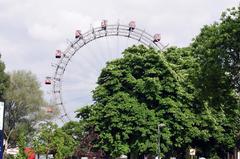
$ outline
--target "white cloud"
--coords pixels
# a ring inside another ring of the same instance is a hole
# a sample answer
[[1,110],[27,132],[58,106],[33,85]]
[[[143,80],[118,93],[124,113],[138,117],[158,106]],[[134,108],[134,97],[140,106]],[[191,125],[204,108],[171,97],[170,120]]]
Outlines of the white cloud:
[[49,25],[33,24],[34,25],[29,28],[29,33],[33,38],[41,40],[49,41],[54,40],[54,41],[60,38],[61,37],[60,34],[61,32],[55,27],[49,26]]

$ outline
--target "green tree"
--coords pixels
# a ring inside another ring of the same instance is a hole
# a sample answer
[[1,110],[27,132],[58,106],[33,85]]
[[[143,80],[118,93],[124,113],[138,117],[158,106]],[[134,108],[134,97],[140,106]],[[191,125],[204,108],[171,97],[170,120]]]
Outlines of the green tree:
[[48,156],[49,153],[53,153],[55,158],[57,159],[61,159],[68,156],[72,155],[75,149],[76,144],[74,140],[71,136],[67,134],[60,128],[55,124],[50,122],[49,122],[41,125],[38,132],[35,134],[33,143],[34,149],[38,154],[45,154]]
[[74,121],[70,121],[66,123],[60,128],[65,132],[65,133],[71,136],[72,136],[73,139],[75,139],[75,141],[80,142],[81,138],[82,139],[84,135],[84,123],[82,122]]
[[223,12],[220,22],[210,25],[204,26],[199,35],[196,37],[191,45],[193,53],[199,64],[195,72],[194,86],[197,90],[196,99],[197,106],[199,107],[199,120],[202,122],[199,128],[206,131],[205,140],[196,140],[194,143],[206,152],[212,153],[216,153],[219,157],[223,158],[227,151],[235,146],[239,131],[240,107],[239,99],[240,83],[240,29],[240,6],[236,8],[229,9],[225,12]]
[[[240,38],[240,6],[238,6],[223,12],[221,19],[219,23],[215,23],[211,25],[207,25],[202,29],[200,34],[194,40],[192,45],[194,49],[194,53],[195,53],[201,65],[202,65],[201,70],[203,73],[205,70],[205,75],[203,78],[209,77],[204,81],[208,80],[212,80],[208,84],[219,88],[220,91],[225,85],[229,86],[229,82],[231,83],[231,87],[237,88],[238,92],[240,88],[239,77],[240,79],[240,54],[239,56],[240,48],[239,42]],[[216,79],[217,81],[214,86],[213,82]],[[218,83],[224,81],[226,83]],[[207,69],[207,67],[210,68],[212,69]],[[216,76],[215,79],[213,76]],[[205,86],[208,88],[208,85]]]
[[25,149],[27,145],[27,140],[26,136],[27,134],[26,130],[22,128],[22,129],[19,130],[19,136],[18,134],[17,144],[19,148],[19,152],[16,157],[18,159],[26,159],[27,157],[27,156],[24,150],[25,150]]
[[61,127],[61,128],[63,132],[64,132],[73,138],[76,144],[75,151],[78,155],[83,154],[85,155],[90,153],[92,147],[89,145],[90,141],[89,143],[88,139],[90,135],[86,134],[88,133],[85,129],[85,123],[82,121],[70,121],[66,123]]
[[[171,48],[164,52],[158,52],[151,48],[149,49],[143,46],[134,46],[124,51],[123,58],[112,61],[108,63],[106,68],[103,69],[98,80],[98,86],[93,92],[94,104],[80,110],[79,115],[82,119],[89,123],[89,127],[93,127],[96,132],[99,136],[95,142],[95,146],[103,150],[111,156],[115,157],[125,153],[129,153],[133,156],[148,154],[156,155],[157,143],[157,127],[159,123],[165,123],[167,126],[162,129],[162,140],[161,149],[163,153],[170,152],[166,155],[174,154],[177,148],[186,147],[196,135],[200,134],[197,123],[196,116],[192,110],[193,94],[194,89],[190,87],[185,87],[188,76],[188,68],[191,67],[186,61],[189,57],[190,52],[188,48],[182,49]],[[173,54],[177,52],[182,52],[179,56],[183,57],[182,63],[178,61],[178,57],[164,56],[169,53]]]
[[5,71],[5,67],[4,63],[0,60],[0,100],[3,100],[3,95],[8,87],[9,85],[9,76],[3,71]]
[[[40,89],[40,85],[37,80],[35,75],[33,73],[25,71],[15,71],[10,74],[10,86],[6,91],[4,97],[6,101],[5,112],[5,125],[4,130],[5,138],[6,142],[5,147],[7,149],[9,145],[15,147],[18,136],[20,128],[28,131],[27,136],[30,137],[34,130],[34,126],[40,121],[49,119],[55,114],[48,114],[46,110],[48,108],[48,104],[44,101],[42,92]],[[52,108],[53,109],[56,107]]]

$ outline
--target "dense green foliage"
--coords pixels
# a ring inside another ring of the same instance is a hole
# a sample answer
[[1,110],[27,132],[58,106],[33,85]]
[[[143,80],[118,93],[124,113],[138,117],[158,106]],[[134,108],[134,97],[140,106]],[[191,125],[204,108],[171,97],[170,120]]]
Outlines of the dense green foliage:
[[202,29],[200,34],[195,39],[191,45],[193,54],[196,59],[199,66],[195,71],[195,75],[194,84],[198,92],[195,100],[197,104],[201,109],[199,109],[200,119],[206,122],[200,125],[203,130],[207,131],[208,136],[204,137],[204,142],[197,140],[196,139],[195,144],[203,148],[203,152],[215,153],[222,158],[224,157],[224,153],[235,146],[240,129],[239,128],[240,111],[239,94],[236,92],[239,92],[240,70],[240,5],[238,8],[228,9],[228,11],[223,13],[221,21],[212,25],[206,26]]
[[71,136],[72,136],[72,137],[76,142],[80,143],[81,139],[84,137],[84,124],[81,122],[74,121],[70,121],[66,123],[60,128],[65,132],[65,133]]
[[26,138],[27,134],[27,131],[23,128],[22,127],[20,131],[19,129],[19,134],[18,136],[17,143],[19,150],[18,155],[17,153],[16,159],[26,159],[27,157],[27,155],[24,151],[27,146],[27,136]]
[[4,63],[0,60],[0,100],[3,100],[3,95],[8,87],[9,85],[9,76],[3,71],[5,71],[5,67]]
[[[202,79],[199,80],[204,80],[205,86],[206,92],[213,90],[212,88],[219,89],[218,91],[223,91],[222,94],[227,92],[224,92],[224,87],[228,87],[231,82],[231,87],[236,88],[239,92],[240,86],[240,54],[240,44],[239,46],[240,40],[240,7],[236,8],[228,9],[227,12],[223,12],[220,23],[215,23],[212,25],[205,26],[201,31],[201,32],[195,39],[192,44],[193,50],[201,66],[201,73]],[[210,93],[215,94],[212,92],[208,92]]]
[[[208,157],[217,153],[222,157],[224,157],[224,153],[235,146],[236,142],[236,135],[239,130],[238,126],[239,110],[239,99],[234,88],[230,87],[230,85],[224,89],[233,93],[225,94],[220,94],[218,87],[214,87],[213,84],[208,84],[209,80],[203,79],[203,76],[206,76],[206,73],[201,71],[205,65],[199,63],[197,55],[195,50],[191,47],[183,49],[168,49],[165,54],[166,59],[168,60],[170,64],[176,72],[178,74],[182,77],[184,82],[182,84],[185,88],[189,92],[191,105],[191,112],[195,115],[194,124],[197,128],[192,135],[188,135],[192,141],[188,144],[183,147],[183,144],[181,147],[180,152],[184,152],[187,147],[196,147],[197,149],[198,155],[200,155]],[[204,69],[211,71],[213,65]],[[212,86],[214,88],[206,89],[206,85]],[[207,96],[203,92],[203,87],[208,94]],[[204,59],[202,53],[198,55]],[[210,95],[211,91],[215,96]],[[216,78],[214,82],[219,82]],[[205,60],[208,60],[208,57],[205,57]],[[224,100],[218,100],[219,97]],[[213,72],[217,74],[217,72],[212,70]],[[215,99],[215,103],[211,102]]]
[[42,124],[39,128],[39,132],[38,132],[35,134],[33,143],[34,149],[37,153],[41,154],[45,154],[47,155],[51,153],[52,154],[54,154],[54,158],[58,159],[62,159],[66,157],[71,156],[74,151],[75,144],[76,144],[74,140],[71,136],[67,134],[60,128],[55,124],[48,122],[49,123]]
[[[190,64],[186,63],[183,67],[185,60],[179,61],[179,58],[174,56],[175,52],[179,52],[183,57],[186,53],[186,61],[189,56],[189,49],[183,49],[171,48],[163,53],[157,52],[153,49],[148,49],[143,46],[134,46],[124,51],[124,57],[108,63],[106,68],[103,69],[98,81],[99,86],[94,91],[94,98],[96,102],[91,106],[80,110],[80,116],[88,122],[90,127],[94,126],[96,132],[99,136],[96,146],[102,149],[111,156],[118,156],[122,154],[132,153],[145,154],[155,154],[157,149],[157,127],[158,123],[164,123],[168,126],[163,128],[161,149],[165,152],[175,153],[175,148],[180,148],[191,142],[193,137],[200,133],[196,124],[196,118],[191,104],[193,99],[193,88],[186,84],[188,73],[190,70]],[[91,108],[87,117],[85,112]],[[170,56],[171,52],[173,56]]]
[[6,148],[9,146],[15,146],[19,134],[19,130],[24,129],[28,132],[27,136],[30,140],[30,137],[34,131],[34,126],[40,121],[49,119],[55,114],[49,114],[46,112],[47,104],[44,100],[42,91],[40,89],[40,85],[37,80],[34,74],[30,72],[24,71],[15,71],[10,74],[10,84],[4,95],[5,101],[5,120],[4,131],[6,143]]

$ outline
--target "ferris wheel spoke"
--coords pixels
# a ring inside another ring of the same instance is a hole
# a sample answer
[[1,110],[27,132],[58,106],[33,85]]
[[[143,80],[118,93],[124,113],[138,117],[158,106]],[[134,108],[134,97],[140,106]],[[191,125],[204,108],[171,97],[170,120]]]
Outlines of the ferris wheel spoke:
[[76,66],[75,68],[79,70],[79,68],[82,68],[84,70],[89,70],[89,72],[93,72],[94,70],[96,73],[96,70],[94,66],[96,65],[96,62],[94,62],[90,59],[92,58],[94,58],[89,55],[90,53],[91,55],[92,50],[91,52],[90,49],[86,50],[81,51],[81,54],[77,55],[81,58],[75,61],[72,61],[72,65]]
[[[96,81],[95,77],[98,75],[94,76],[95,75],[89,76],[84,76],[83,72],[82,74],[80,74],[73,76],[69,76],[67,80],[66,78],[64,81],[66,83],[72,83],[70,84],[75,85],[77,83],[81,83],[92,84],[96,84],[95,80]],[[70,79],[71,77],[75,77],[75,79]],[[86,78],[83,78],[84,77]]]
[[95,88],[93,87],[97,85],[95,84],[90,85],[86,84],[81,84],[83,85],[76,85],[78,86],[72,85],[73,86],[64,87],[64,90],[70,92],[78,91],[89,90],[89,88]]
[[94,40],[94,42],[95,44],[93,45],[97,46],[98,50],[97,51],[96,57],[97,55],[99,60],[100,58],[100,61],[105,61],[103,60],[107,58],[105,57],[106,58],[102,57],[105,55],[101,44],[96,42],[100,40],[98,39],[96,40]]

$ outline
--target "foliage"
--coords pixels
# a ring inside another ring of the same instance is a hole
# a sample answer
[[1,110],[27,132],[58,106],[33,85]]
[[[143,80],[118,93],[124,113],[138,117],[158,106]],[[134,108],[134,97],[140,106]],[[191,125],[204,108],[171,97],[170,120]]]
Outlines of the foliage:
[[[237,135],[240,130],[239,128],[240,110],[239,96],[240,66],[240,6],[237,8],[229,9],[225,12],[223,14],[220,22],[209,25],[204,27],[199,35],[195,39],[191,45],[194,57],[198,60],[198,66],[195,70],[195,74],[194,85],[198,91],[196,95],[196,101],[200,115],[199,120],[201,121],[200,128],[201,130],[207,132],[200,142],[197,138],[194,144],[200,147],[206,152],[211,153],[216,153],[219,157],[223,158],[225,153],[236,145]],[[205,155],[211,155],[210,153]]]
[[[155,154],[157,147],[157,127],[158,123],[164,123],[168,126],[162,129],[162,141],[161,148],[162,152],[167,152],[171,151],[175,148],[183,147],[192,141],[193,137],[200,133],[196,123],[196,118],[191,103],[193,99],[191,86],[185,87],[190,66],[186,61],[189,56],[189,48],[184,49],[170,48],[165,53],[157,52],[153,49],[149,49],[143,46],[134,46],[124,51],[124,57],[108,63],[106,68],[103,69],[98,81],[99,86],[94,91],[94,96],[95,103],[79,111],[79,116],[89,124],[89,126],[94,128],[99,137],[95,143],[95,146],[103,150],[108,154],[115,157],[125,153]],[[182,57],[186,59],[179,62],[177,57],[171,56],[167,53],[173,53],[180,52]],[[165,54],[169,56],[164,57]]]
[[44,154],[46,154],[53,153],[55,158],[57,159],[61,159],[65,157],[70,156],[74,151],[75,144],[76,144],[74,140],[71,136],[67,134],[60,128],[55,124],[54,124],[50,122],[42,124],[41,125],[40,129],[39,127],[39,132],[35,134],[34,141],[33,140],[34,149],[37,153]]
[[5,66],[3,62],[1,60],[0,62],[0,100],[3,100],[3,95],[8,87],[9,85],[9,76],[4,72],[5,70]]
[[100,145],[104,152],[108,152],[112,156],[120,156],[121,154],[125,154],[131,152],[138,152],[140,153],[148,151],[155,151],[156,147],[156,144],[151,144],[156,142],[156,131],[157,119],[155,115],[154,111],[149,110],[145,104],[140,104],[135,98],[131,98],[129,94],[120,92],[122,93],[116,93],[109,101],[105,106],[98,106],[98,117],[97,121],[98,123],[95,128],[96,131],[102,133],[99,133],[99,137],[98,144]]
[[26,141],[27,143],[26,134],[27,134],[26,131],[27,130],[21,129],[19,133],[20,133],[18,137],[18,139],[17,144],[19,148],[19,152],[16,157],[18,159],[26,159],[27,157],[26,153],[24,151],[27,146],[27,145]]
[[4,131],[6,142],[6,149],[9,143],[12,147],[16,145],[17,137],[18,139],[19,130],[23,128],[28,131],[28,138],[34,130],[34,126],[40,121],[50,119],[52,116],[52,114],[47,114],[46,109],[47,104],[44,100],[42,91],[40,89],[40,85],[37,80],[34,74],[30,72],[24,71],[15,71],[10,74],[10,85],[5,94],[4,97],[6,101],[5,114],[5,127]]
[[84,123],[82,122],[74,121],[70,121],[66,123],[61,127],[62,131],[63,131],[67,134],[71,136],[72,136],[72,137],[76,142],[80,143],[81,140],[84,136]]
[[[224,87],[228,87],[231,82],[231,87],[235,87],[239,92],[240,85],[239,81],[240,77],[240,54],[239,56],[240,48],[239,42],[240,40],[240,6],[237,8],[228,9],[226,12],[223,12],[220,23],[215,23],[212,25],[205,26],[201,31],[201,32],[195,39],[192,45],[194,49],[194,53],[196,54],[198,59],[200,63],[203,66],[200,71],[206,75],[201,78],[206,81],[210,80],[206,86],[206,90],[207,89],[211,90],[210,86],[214,86],[214,88],[218,88],[218,91],[222,90],[225,94]],[[214,80],[219,82],[213,83]]]
[[[94,157],[100,158],[104,156],[104,155],[103,151],[99,150],[96,150],[93,146],[92,141],[94,141],[98,136],[93,130],[91,127],[88,126],[91,125],[84,120],[79,120],[81,121],[70,121],[64,124],[61,128],[65,133],[71,136],[75,140],[76,146],[75,154],[76,154],[79,156],[86,156],[91,157],[96,156]],[[89,109],[88,111],[88,107],[83,108],[85,109],[81,109],[81,115],[85,117],[84,118],[88,115]]]

